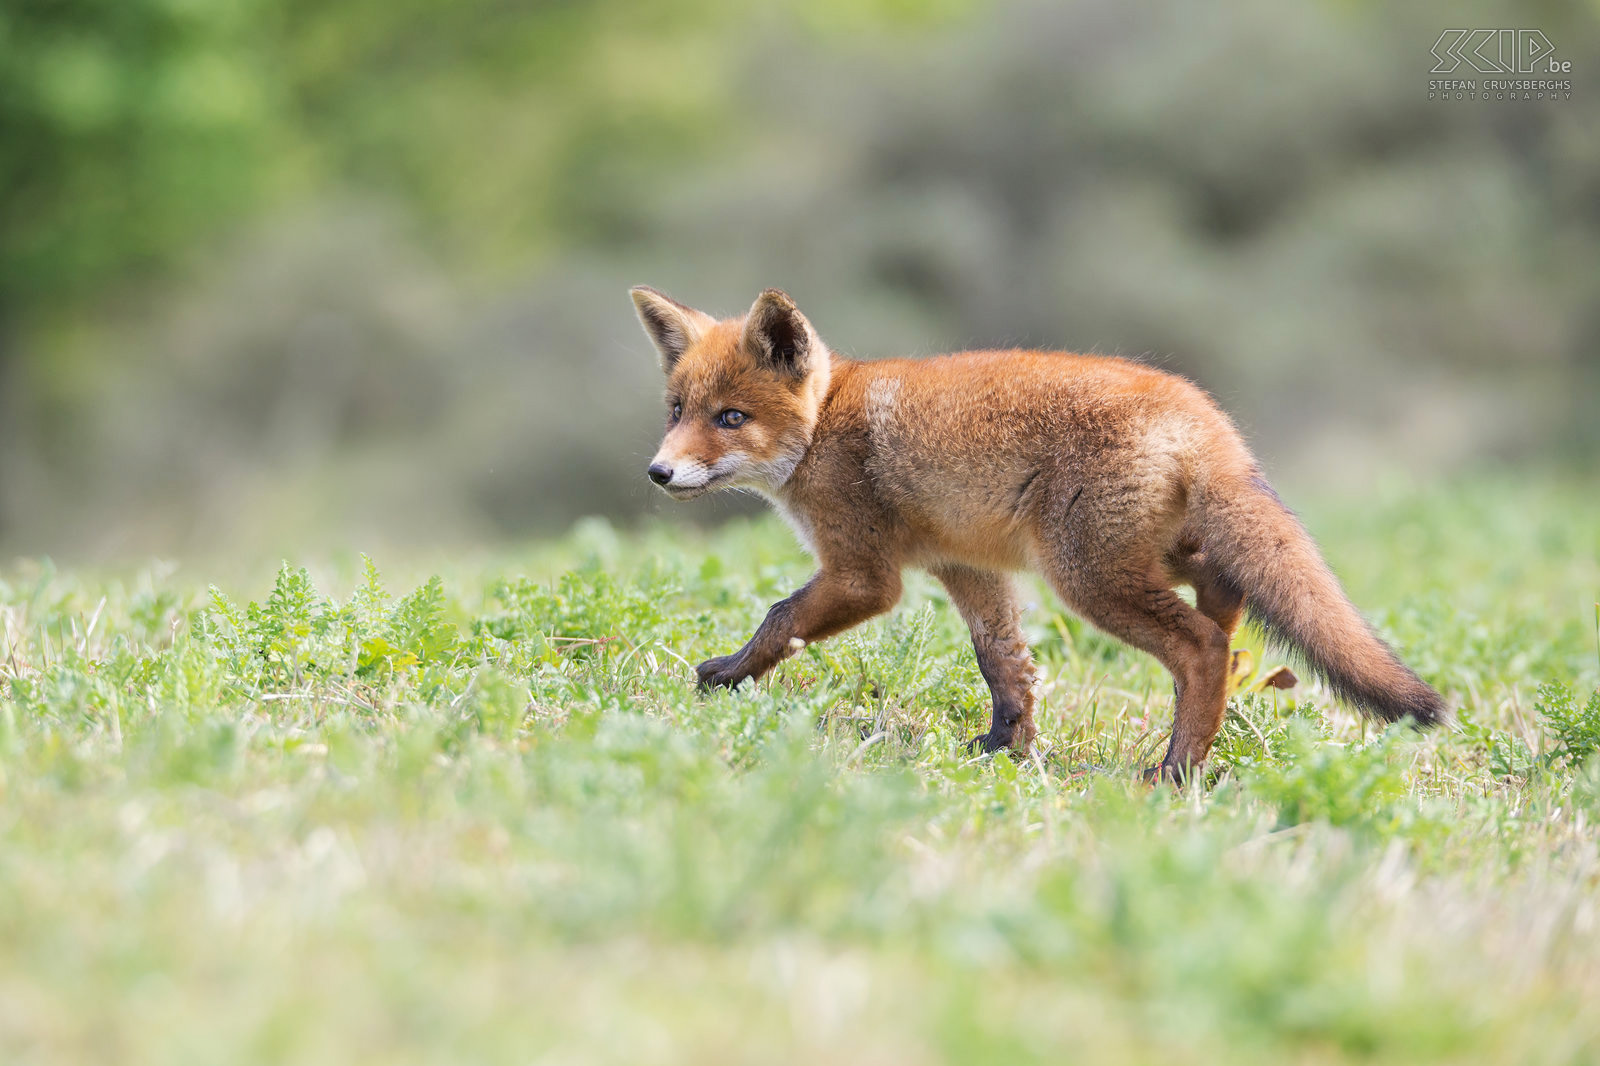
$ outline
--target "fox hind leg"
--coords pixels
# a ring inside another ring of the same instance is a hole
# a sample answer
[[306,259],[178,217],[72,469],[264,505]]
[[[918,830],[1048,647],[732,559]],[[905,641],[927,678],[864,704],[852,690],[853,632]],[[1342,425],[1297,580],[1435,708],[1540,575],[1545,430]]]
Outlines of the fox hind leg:
[[1196,608],[1219,627],[1229,639],[1230,643],[1238,628],[1243,615],[1244,601],[1242,593],[1235,586],[1220,578],[1213,578],[1196,584]]
[[1003,573],[957,565],[936,566],[931,572],[941,581],[970,630],[979,667],[992,695],[992,717],[988,732],[974,739],[973,744],[988,752],[1008,748],[1025,753],[1038,731],[1033,719],[1035,670],[1032,657],[1021,629],[1019,604],[1011,581]]
[[1166,567],[1172,584],[1187,584],[1195,590],[1197,609],[1220,627],[1231,640],[1240,624],[1244,609],[1244,597],[1239,589],[1220,575],[1208,561],[1198,530],[1186,527],[1179,534],[1175,545],[1165,558]]
[[1240,603],[1230,606],[1231,598],[1224,588],[1202,595],[1205,610],[1189,606],[1163,581],[1160,568],[1152,565],[1106,574],[1091,574],[1082,569],[1066,570],[1048,575],[1067,604],[1097,627],[1158,659],[1174,677],[1176,696],[1172,737],[1159,771],[1170,780],[1181,780],[1204,762],[1225,713],[1230,639],[1225,623],[1237,625]]

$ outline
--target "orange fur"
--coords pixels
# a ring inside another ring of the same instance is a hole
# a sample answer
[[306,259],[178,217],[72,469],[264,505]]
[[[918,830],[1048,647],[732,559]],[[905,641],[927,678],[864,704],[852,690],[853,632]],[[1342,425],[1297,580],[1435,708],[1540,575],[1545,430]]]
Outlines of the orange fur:
[[[1128,360],[1034,351],[974,351],[921,360],[851,361],[832,354],[786,294],[767,289],[744,317],[717,320],[644,287],[632,291],[640,319],[662,355],[671,418],[650,474],[678,499],[721,488],[752,489],[772,499],[819,562],[819,572],[799,592],[777,604],[745,647],[698,667],[702,685],[733,685],[763,674],[805,642],[826,638],[894,606],[904,566],[925,567],[943,583],[969,626],[995,711],[983,747],[1025,749],[1034,735],[1031,663],[1007,573],[1028,568],[1043,574],[1068,606],[1098,627],[1156,656],[1173,675],[1177,692],[1173,734],[1161,769],[1175,779],[1203,763],[1223,719],[1231,635],[1247,607],[1347,699],[1380,718],[1433,724],[1446,718],[1444,701],[1373,635],[1326,567],[1313,541],[1271,490],[1231,421],[1204,392],[1186,380]],[[1197,589],[1193,608],[1172,591],[1181,583]]]

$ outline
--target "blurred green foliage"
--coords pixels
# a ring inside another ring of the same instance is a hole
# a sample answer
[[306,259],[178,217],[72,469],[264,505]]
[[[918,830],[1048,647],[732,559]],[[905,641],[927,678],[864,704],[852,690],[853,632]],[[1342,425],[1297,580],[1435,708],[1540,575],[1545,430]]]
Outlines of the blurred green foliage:
[[[265,554],[299,543],[464,543],[562,526],[581,514],[633,515],[657,505],[637,473],[659,419],[657,382],[621,290],[644,280],[718,313],[737,313],[765,285],[785,286],[840,351],[870,356],[1014,343],[1139,355],[1200,380],[1283,470],[1364,490],[1384,464],[1425,475],[1510,461],[1590,464],[1600,445],[1600,330],[1593,279],[1600,276],[1600,107],[1583,74],[1600,66],[1594,6],[1542,5],[1527,11],[1578,75],[1570,100],[1481,102],[1429,100],[1429,46],[1458,16],[1453,6],[1234,1],[1203,16],[1171,0],[1138,17],[1109,0],[958,0],[751,4],[460,0],[17,0],[0,11],[0,551],[109,555],[223,546]],[[420,480],[437,503],[421,515],[412,503]]]
[[[370,0],[19,0],[0,11],[0,303],[15,312],[91,297],[100,287],[173,261],[226,227],[311,186],[347,184],[403,199],[473,260],[521,262],[531,255],[593,239],[607,199],[636,189],[643,160],[670,163],[704,147],[732,102],[719,25],[736,19],[742,7],[727,0],[649,6],[630,2]],[[869,29],[886,21],[925,23],[941,6],[881,2],[806,8],[808,25]]]
[[253,208],[280,179],[294,144],[287,123],[291,101],[262,24],[263,5],[247,0],[220,3],[179,0],[21,0],[0,10],[0,308],[13,315],[85,298],[134,270],[165,262]]

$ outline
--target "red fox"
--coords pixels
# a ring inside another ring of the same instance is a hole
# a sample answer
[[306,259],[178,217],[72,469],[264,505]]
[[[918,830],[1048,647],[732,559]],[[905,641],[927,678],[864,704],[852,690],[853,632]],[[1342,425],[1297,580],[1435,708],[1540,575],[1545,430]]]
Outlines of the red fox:
[[[665,437],[648,468],[648,477],[676,500],[728,488],[752,490],[771,500],[817,560],[819,571],[797,592],[773,606],[745,646],[696,668],[701,686],[734,686],[762,675],[799,649],[889,610],[899,599],[904,566],[924,567],[940,581],[970,628],[978,665],[992,695],[992,723],[974,744],[1026,751],[1034,736],[1034,670],[1009,573],[1026,569],[1041,572],[1068,607],[1096,626],[1157,658],[1174,677],[1176,706],[1169,746],[1156,773],[1178,781],[1203,764],[1224,718],[1232,636],[1247,608],[1272,637],[1296,650],[1337,695],[1384,721],[1445,722],[1446,703],[1371,631],[1324,562],[1313,540],[1263,477],[1235,426],[1206,393],[1185,379],[1124,359],[1027,350],[973,351],[925,359],[850,360],[833,354],[787,294],[768,288],[744,316],[720,320],[643,286],[630,290],[640,321],[658,351],[667,380]],[[1194,607],[1173,591],[1178,584],[1195,589]]]

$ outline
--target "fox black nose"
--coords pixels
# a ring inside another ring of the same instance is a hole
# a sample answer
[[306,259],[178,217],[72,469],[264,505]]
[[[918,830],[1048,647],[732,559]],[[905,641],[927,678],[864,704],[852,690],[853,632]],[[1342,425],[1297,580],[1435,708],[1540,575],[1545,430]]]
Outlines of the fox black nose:
[[652,463],[647,470],[648,477],[658,485],[664,485],[671,481],[673,474],[673,468],[662,463]]

